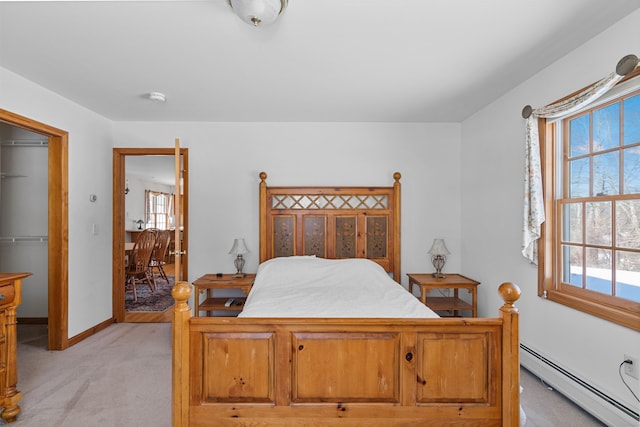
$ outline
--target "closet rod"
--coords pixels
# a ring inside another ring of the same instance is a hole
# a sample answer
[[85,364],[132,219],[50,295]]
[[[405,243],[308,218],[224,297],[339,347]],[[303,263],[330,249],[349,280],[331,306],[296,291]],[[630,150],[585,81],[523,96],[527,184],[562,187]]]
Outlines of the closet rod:
[[48,241],[48,236],[3,236],[5,237],[0,237],[0,241],[5,242],[17,243],[18,242],[44,242]]
[[34,140],[24,139],[22,140],[5,140],[1,141],[0,145],[8,147],[30,146],[35,147],[48,147],[48,140]]
[[0,172],[0,178],[4,179],[5,178],[16,178],[27,177],[27,175],[16,174],[6,173]]

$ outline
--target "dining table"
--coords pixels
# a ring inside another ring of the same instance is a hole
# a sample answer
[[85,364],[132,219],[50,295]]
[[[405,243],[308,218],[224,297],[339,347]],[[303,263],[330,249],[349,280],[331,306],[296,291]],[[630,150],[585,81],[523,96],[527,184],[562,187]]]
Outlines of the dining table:
[[128,266],[128,261],[135,244],[134,242],[126,242],[124,243],[125,261],[125,266]]

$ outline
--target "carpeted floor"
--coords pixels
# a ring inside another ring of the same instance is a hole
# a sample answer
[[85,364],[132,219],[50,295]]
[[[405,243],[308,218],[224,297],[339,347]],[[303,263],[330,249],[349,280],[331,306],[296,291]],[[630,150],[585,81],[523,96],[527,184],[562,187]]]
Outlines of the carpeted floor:
[[24,394],[20,404],[22,411],[15,425],[23,427],[171,427],[171,324],[138,323],[132,324],[123,323],[113,325],[102,331],[63,351],[46,351],[47,333],[46,325],[18,325],[18,389]]
[[520,385],[524,388],[521,396],[521,404],[527,416],[526,420],[525,427],[606,427],[604,424],[536,376],[524,368],[521,368]]
[[125,310],[139,312],[162,312],[173,306],[174,301],[171,295],[171,290],[174,284],[174,276],[168,275],[168,282],[160,277],[156,276],[156,284],[157,292],[152,292],[146,283],[141,283],[136,286],[137,297],[137,301],[133,302],[133,291],[125,291]]

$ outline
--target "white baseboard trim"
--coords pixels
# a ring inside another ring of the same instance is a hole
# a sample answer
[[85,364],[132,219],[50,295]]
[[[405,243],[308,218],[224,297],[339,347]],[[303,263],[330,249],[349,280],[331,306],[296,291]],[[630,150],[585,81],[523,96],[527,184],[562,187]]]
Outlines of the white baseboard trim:
[[640,418],[636,408],[631,408],[617,401],[592,385],[551,361],[530,347],[520,343],[520,361],[522,366],[543,380],[555,389],[608,426],[625,427],[638,427]]

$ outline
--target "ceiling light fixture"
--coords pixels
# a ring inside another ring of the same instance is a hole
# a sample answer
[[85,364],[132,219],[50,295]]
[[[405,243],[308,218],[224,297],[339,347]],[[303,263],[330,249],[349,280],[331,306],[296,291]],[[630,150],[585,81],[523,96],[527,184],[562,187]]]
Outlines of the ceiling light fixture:
[[162,103],[166,102],[166,95],[160,92],[150,92],[148,96],[149,100],[150,100],[155,103]]
[[227,0],[228,4],[238,16],[245,22],[256,27],[273,23],[285,10],[289,0]]

